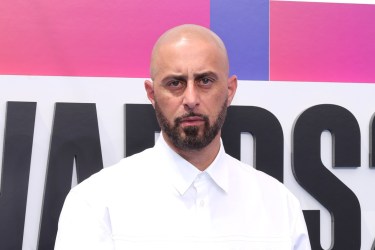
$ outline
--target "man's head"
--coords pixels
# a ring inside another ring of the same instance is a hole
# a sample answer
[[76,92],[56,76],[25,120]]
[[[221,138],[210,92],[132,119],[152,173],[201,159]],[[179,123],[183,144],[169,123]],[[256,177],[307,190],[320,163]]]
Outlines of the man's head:
[[207,146],[215,139],[219,142],[220,132],[226,115],[226,111],[232,100],[237,86],[237,80],[235,76],[229,77],[229,66],[227,53],[224,44],[218,36],[207,28],[195,25],[183,25],[174,28],[163,34],[156,43],[152,51],[150,70],[152,81],[146,81],[145,86],[148,96],[155,109],[159,124],[166,137],[166,141],[180,150],[198,150]]

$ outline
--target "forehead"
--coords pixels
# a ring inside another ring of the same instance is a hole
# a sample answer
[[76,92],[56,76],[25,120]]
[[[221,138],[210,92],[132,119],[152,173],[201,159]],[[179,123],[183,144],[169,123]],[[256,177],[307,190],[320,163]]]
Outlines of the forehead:
[[152,61],[151,72],[155,78],[158,74],[170,73],[169,71],[173,71],[172,73],[177,73],[184,74],[188,71],[211,71],[220,74],[228,74],[228,64],[225,50],[219,47],[217,43],[209,39],[200,39],[196,38],[182,37],[180,39],[159,45],[155,53]]

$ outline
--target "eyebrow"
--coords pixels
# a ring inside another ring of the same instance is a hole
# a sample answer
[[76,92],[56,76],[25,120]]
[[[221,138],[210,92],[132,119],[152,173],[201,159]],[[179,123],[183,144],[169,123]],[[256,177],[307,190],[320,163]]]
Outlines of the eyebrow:
[[[161,80],[162,83],[168,82],[169,80],[173,80],[186,81],[187,77],[186,75],[182,74],[172,74],[168,75],[162,79]],[[194,79],[199,79],[205,77],[212,77],[216,79],[218,79],[218,75],[215,72],[211,71],[208,71],[204,72],[196,73],[193,75]]]
[[218,77],[218,76],[215,72],[209,71],[205,72],[199,73],[194,74],[194,79],[195,79],[199,78],[198,79],[209,76],[214,78],[217,79]]
[[172,80],[186,81],[186,78],[188,78],[184,75],[176,75],[178,74],[174,75],[173,74],[169,75],[165,77],[162,80],[161,78],[161,83],[164,83],[169,81]]

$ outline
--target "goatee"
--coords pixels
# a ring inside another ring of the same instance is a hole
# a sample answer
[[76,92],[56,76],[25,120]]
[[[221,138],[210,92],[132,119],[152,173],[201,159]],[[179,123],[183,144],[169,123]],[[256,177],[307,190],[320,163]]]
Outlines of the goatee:
[[[210,144],[217,135],[221,129],[225,120],[226,115],[227,111],[227,100],[225,100],[218,114],[217,118],[211,126],[208,116],[200,114],[194,112],[190,112],[182,116],[176,118],[173,125],[169,123],[167,119],[161,110],[159,106],[157,101],[155,101],[155,110],[157,119],[162,131],[166,134],[176,148],[183,150],[199,150],[205,147]],[[187,126],[181,129],[181,121],[189,117],[200,117],[204,122],[203,133],[200,133],[200,129],[199,126]]]

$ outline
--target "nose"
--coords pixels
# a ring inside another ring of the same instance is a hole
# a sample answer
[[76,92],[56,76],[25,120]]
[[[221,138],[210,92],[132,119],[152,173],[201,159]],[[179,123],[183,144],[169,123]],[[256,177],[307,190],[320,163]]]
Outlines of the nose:
[[197,88],[193,82],[189,82],[187,85],[186,89],[185,89],[183,102],[184,108],[188,111],[193,111],[199,104],[199,94]]

